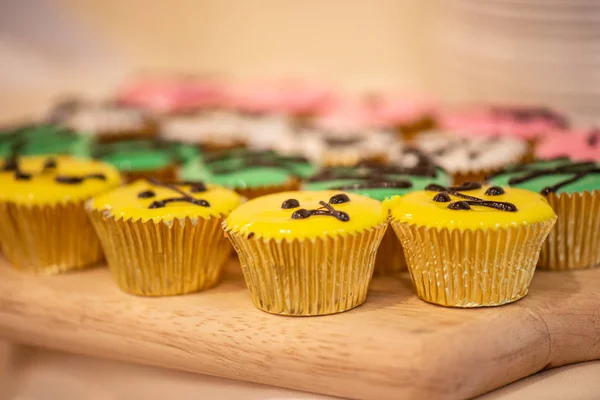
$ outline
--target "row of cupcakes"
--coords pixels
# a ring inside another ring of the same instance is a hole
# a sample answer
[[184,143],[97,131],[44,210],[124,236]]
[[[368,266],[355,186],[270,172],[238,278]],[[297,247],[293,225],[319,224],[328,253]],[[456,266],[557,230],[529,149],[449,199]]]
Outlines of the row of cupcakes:
[[258,308],[278,314],[317,315],[349,310],[365,301],[370,279],[378,264],[380,273],[408,267],[419,298],[441,305],[463,307],[499,305],[519,299],[526,294],[536,266],[552,269],[585,268],[600,265],[600,208],[599,165],[593,162],[573,162],[564,159],[513,166],[490,177],[491,187],[473,183],[451,186],[449,176],[433,164],[423,161],[412,170],[371,164],[324,170],[304,184],[306,190],[260,196],[243,204],[241,195],[215,184],[199,182],[173,183],[145,179],[121,188],[118,170],[102,162],[59,156],[51,157],[13,157],[4,161],[0,175],[0,213],[4,222],[0,227],[0,244],[5,255],[16,269],[55,273],[96,264],[104,253],[117,284],[127,292],[143,295],[172,295],[207,289],[216,283],[230,252],[221,224],[238,254],[253,301]]

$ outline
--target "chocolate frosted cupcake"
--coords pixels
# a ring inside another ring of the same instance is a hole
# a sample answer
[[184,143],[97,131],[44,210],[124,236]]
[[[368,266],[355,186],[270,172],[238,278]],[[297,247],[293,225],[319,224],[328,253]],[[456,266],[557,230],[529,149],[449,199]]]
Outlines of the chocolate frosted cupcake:
[[526,295],[537,263],[542,244],[556,221],[556,215],[542,196],[526,190],[496,186],[484,187],[477,183],[466,183],[460,186],[448,187],[435,184],[429,185],[425,191],[419,191],[395,198],[386,202],[391,209],[391,224],[403,245],[408,266],[418,296],[425,301],[444,306],[467,307],[496,306],[516,301]]
[[[395,196],[401,196],[416,190],[422,190],[431,183],[446,185],[450,184],[450,178],[442,169],[435,166],[426,156],[415,150],[406,149],[403,161],[413,166],[390,165],[386,166],[375,164],[364,163],[351,167],[326,168],[310,178],[303,185],[304,190],[340,190],[356,193],[382,201]],[[374,273],[390,273],[406,269],[406,263],[401,245],[393,231],[389,229],[386,233],[378,250]],[[411,161],[411,156],[416,158],[417,162]],[[388,212],[387,207],[383,212]]]
[[119,170],[127,182],[132,182],[141,178],[154,178],[166,181],[175,181],[177,166],[182,163],[199,155],[199,151],[196,147],[182,144],[147,140],[134,140],[95,145],[92,152],[94,157],[113,165]]
[[24,271],[37,273],[52,274],[85,267],[97,263],[102,257],[99,241],[84,211],[83,202],[93,196],[106,191],[120,184],[120,176],[115,168],[105,163],[62,156],[36,156],[7,158],[2,165],[0,175],[0,218],[0,241],[3,252],[14,268]]
[[520,162],[526,157],[528,150],[527,144],[523,141],[515,138],[494,136],[495,137],[475,137],[467,138],[456,136],[448,132],[427,132],[417,136],[415,140],[415,146],[433,159],[435,163],[443,168],[451,175],[455,184],[470,181],[483,181],[486,176],[511,164]]
[[0,158],[7,158],[14,154],[25,156],[57,154],[84,156],[89,155],[90,139],[71,130],[63,128],[57,125],[45,124],[32,124],[5,129],[0,135]]
[[221,231],[221,224],[226,216],[240,204],[240,196],[229,190],[217,186],[200,183],[190,184],[167,183],[141,180],[95,198],[87,203],[86,207],[102,244],[113,277],[121,289],[129,293],[148,296],[178,295],[203,290],[214,286],[218,281],[225,263],[230,255],[231,247]]
[[282,156],[272,151],[259,152],[244,150],[233,150],[212,154],[208,154],[184,165],[181,169],[179,174],[181,179],[188,181],[196,181],[201,180],[234,189],[245,197],[252,198],[267,194],[298,188],[302,177],[310,176],[316,169],[306,160],[302,158]]
[[97,142],[109,142],[138,139],[152,139],[158,134],[158,127],[155,121],[148,115],[139,109],[129,108],[107,103],[90,103],[74,101],[70,101],[58,105],[49,116],[49,120],[85,135],[93,137]]
[[518,166],[510,167],[489,177],[491,183],[501,185],[508,185],[541,193],[548,201],[558,216],[556,227],[550,234],[543,247],[538,266],[545,269],[558,270],[579,269],[600,266],[600,164],[595,162],[573,162],[568,159],[563,158],[546,161],[539,161]]
[[251,200],[234,210],[222,225],[239,256],[246,282],[255,306],[261,310],[276,314],[300,316],[311,316],[337,313],[352,309],[365,302],[373,270],[376,251],[386,229],[387,222],[378,201],[354,194],[346,194],[339,191],[321,191],[317,192],[288,192],[272,194]]

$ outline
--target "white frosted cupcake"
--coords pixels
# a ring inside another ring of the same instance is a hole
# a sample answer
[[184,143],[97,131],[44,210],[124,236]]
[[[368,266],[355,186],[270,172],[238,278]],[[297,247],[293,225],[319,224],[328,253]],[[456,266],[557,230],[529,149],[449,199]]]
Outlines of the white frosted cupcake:
[[522,140],[511,137],[472,137],[466,138],[453,135],[448,132],[430,131],[417,136],[414,143],[417,148],[432,158],[435,163],[452,175],[454,183],[461,183],[467,181],[481,181],[488,175],[509,165],[521,162],[527,156],[528,150],[527,143]]

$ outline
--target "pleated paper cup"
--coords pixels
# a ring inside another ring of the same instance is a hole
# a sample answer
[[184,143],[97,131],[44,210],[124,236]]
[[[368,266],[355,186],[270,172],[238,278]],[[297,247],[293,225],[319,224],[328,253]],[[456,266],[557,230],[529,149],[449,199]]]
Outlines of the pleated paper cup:
[[247,199],[251,199],[262,196],[275,193],[287,191],[292,191],[300,189],[300,180],[296,178],[292,178],[282,184],[276,185],[261,186],[241,188],[233,188],[236,192]]
[[475,307],[504,305],[520,299],[527,294],[538,260],[542,244],[556,221],[555,217],[544,222],[516,227],[482,230],[436,229],[392,220],[393,228],[404,246],[407,264],[418,296],[425,301],[443,306],[456,307]]
[[85,212],[83,202],[68,202],[48,205],[20,205],[12,203],[0,203],[0,241],[3,253],[10,262],[13,268],[26,272],[51,275],[79,269],[96,264],[102,259],[102,251],[96,233]]
[[569,194],[563,193],[557,195],[553,193],[547,196],[547,200],[558,216],[558,220],[555,227],[550,233],[547,240],[543,246],[538,265],[539,268],[551,270],[569,270],[596,267],[600,265],[600,191],[595,191]]
[[201,218],[193,219],[188,218],[157,222],[117,218],[113,216],[105,216],[102,212],[88,208],[88,213],[101,241],[108,265],[117,284],[124,291],[132,294],[146,296],[160,296],[179,295],[204,290],[217,285],[231,248],[221,229],[222,217]]
[[375,275],[388,275],[407,270],[406,261],[402,245],[397,236],[392,228],[388,228],[384,235],[378,250],[377,253],[374,272]]
[[362,232],[331,237],[325,236],[321,238],[290,241],[247,237],[225,228],[227,234],[239,256],[242,269],[253,303],[261,310],[275,314],[295,316],[314,316],[338,313],[352,309],[365,302],[374,267],[376,252],[386,229],[386,224],[383,224]]

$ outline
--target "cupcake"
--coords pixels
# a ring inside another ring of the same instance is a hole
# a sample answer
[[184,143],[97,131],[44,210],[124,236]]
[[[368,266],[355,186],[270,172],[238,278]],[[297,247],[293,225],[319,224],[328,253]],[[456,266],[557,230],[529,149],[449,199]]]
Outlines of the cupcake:
[[600,266],[600,163],[592,162],[574,162],[565,158],[546,161],[539,161],[508,168],[490,177],[490,183],[498,185],[509,185],[516,188],[524,189],[543,194],[558,216],[556,227],[551,232],[543,246],[538,266],[543,269],[558,270],[580,269]]
[[193,146],[176,143],[146,140],[135,140],[96,145],[93,149],[93,156],[116,167],[123,176],[126,182],[131,182],[143,178],[153,178],[165,181],[172,181],[176,179],[178,165],[199,155],[199,150]]
[[473,137],[467,138],[454,135],[448,132],[441,132],[433,131],[418,135],[415,140],[415,146],[433,159],[435,163],[451,174],[455,185],[468,181],[483,181],[486,176],[511,164],[521,162],[528,153],[528,145],[523,141],[515,138],[494,136],[495,137]]
[[17,154],[24,156],[56,154],[84,156],[89,154],[90,139],[71,130],[63,128],[57,125],[47,124],[30,124],[7,129],[0,133],[0,158],[6,158],[12,155]]
[[98,239],[85,213],[83,203],[91,197],[106,191],[120,184],[120,179],[117,169],[105,163],[62,156],[33,156],[9,158],[4,161],[0,173],[0,220],[0,241],[3,252],[14,268],[24,271],[45,274],[53,274],[81,268],[95,264],[101,260],[102,253]]
[[526,295],[536,267],[542,244],[556,221],[556,215],[543,196],[526,190],[496,186],[484,187],[477,183],[466,183],[456,187],[446,187],[434,184],[427,187],[425,191],[413,192],[401,197],[397,197],[388,202],[391,209],[391,223],[404,248],[409,271],[418,296],[425,301],[443,306],[466,307],[497,306],[515,301]]
[[535,154],[538,159],[553,159],[561,157],[567,157],[574,161],[587,161],[591,160],[600,161],[600,129],[596,128],[588,130],[556,131],[549,134],[540,139],[535,149]]
[[161,126],[160,135],[162,139],[167,140],[199,145],[206,151],[220,151],[246,147],[248,139],[247,136],[247,130],[242,116],[233,111],[218,109],[216,110],[205,110],[193,113],[172,115],[165,117],[161,120]]
[[[374,164],[359,164],[354,167],[325,168],[302,184],[304,190],[341,190],[362,195],[382,201],[395,196],[400,196],[418,190],[423,190],[428,184],[435,183],[447,186],[450,182],[450,177],[441,169],[437,167],[425,156],[417,152],[410,154],[407,149],[405,161],[410,160],[411,155],[416,156],[417,162],[409,162],[410,166],[393,165],[385,166]],[[375,274],[382,274],[392,273],[406,269],[406,262],[402,248],[396,236],[392,230],[388,229],[382,241],[378,251],[375,266]],[[389,212],[388,208],[384,208],[385,213]]]
[[140,180],[126,186],[96,197],[86,204],[86,209],[99,236],[109,267],[116,282],[123,291],[133,294],[148,296],[159,296],[176,295],[200,291],[214,286],[219,280],[223,267],[229,256],[231,248],[221,229],[221,224],[226,216],[240,204],[240,196],[233,192],[217,186],[200,183],[190,184],[169,184],[156,181]]
[[381,128],[394,130],[399,134],[401,138],[407,141],[411,141],[417,133],[431,129],[435,126],[435,120],[437,113],[437,105],[433,100],[423,96],[409,96],[391,93],[368,96],[367,101],[371,110],[371,118],[374,123]]
[[280,315],[310,316],[330,314],[347,311],[364,303],[373,271],[377,248],[386,230],[386,218],[378,201],[354,194],[346,194],[339,191],[319,191],[315,192],[284,192],[257,198],[244,204],[230,214],[223,226],[239,257],[246,282],[255,306],[264,311]]
[[309,176],[316,170],[306,159],[295,157],[286,157],[270,151],[259,152],[244,150],[233,150],[213,154],[209,154],[183,165],[179,172],[180,179],[187,181],[196,181],[200,180],[224,186],[233,189],[248,199],[271,193],[297,189],[301,178]]

